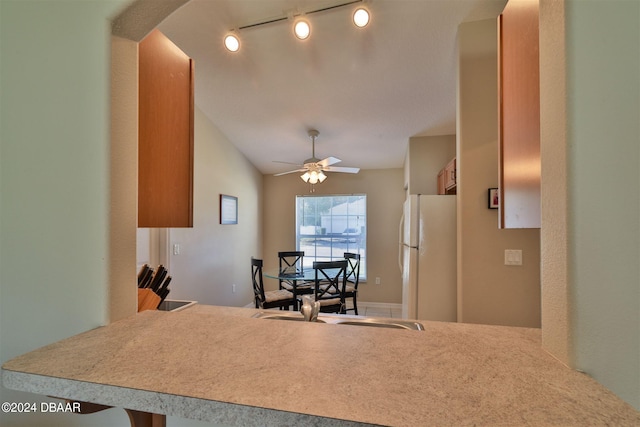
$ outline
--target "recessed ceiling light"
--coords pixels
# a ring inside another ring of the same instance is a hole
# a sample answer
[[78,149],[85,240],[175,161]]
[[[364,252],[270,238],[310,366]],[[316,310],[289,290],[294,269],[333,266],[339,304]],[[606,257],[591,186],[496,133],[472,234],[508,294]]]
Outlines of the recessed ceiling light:
[[310,26],[308,22],[302,19],[300,19],[295,22],[294,27],[294,32],[297,38],[301,40],[304,40],[308,38],[310,34]]
[[239,50],[240,46],[240,42],[238,38],[238,37],[233,34],[229,34],[225,36],[224,40],[224,44],[227,50],[231,52],[236,52]]
[[353,15],[353,21],[356,26],[360,28],[364,27],[369,23],[370,19],[370,14],[365,8],[361,7],[357,9],[356,10]]

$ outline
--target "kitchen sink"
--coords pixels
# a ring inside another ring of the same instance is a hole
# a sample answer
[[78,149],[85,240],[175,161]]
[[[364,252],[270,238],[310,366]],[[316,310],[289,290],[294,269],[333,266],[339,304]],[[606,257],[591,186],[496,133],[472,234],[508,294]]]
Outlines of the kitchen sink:
[[[372,327],[384,328],[405,329],[411,330],[424,331],[423,325],[418,322],[409,320],[389,319],[367,317],[346,315],[333,315],[321,314],[315,322],[318,323],[327,323],[341,325],[346,325]],[[253,316],[255,318],[290,321],[304,321],[302,314],[295,312],[290,313],[282,312],[266,312],[262,311],[257,313]]]
[[190,307],[196,304],[198,301],[174,300],[170,300],[166,299],[160,304],[157,309],[163,311],[171,311],[173,312],[182,310]]
[[[294,321],[304,321],[304,317],[300,314],[288,314],[290,315],[282,314],[274,314],[262,312],[256,314],[252,317],[256,318],[277,320]],[[324,320],[319,316],[315,323],[328,323]],[[330,324],[334,322],[329,322]]]
[[347,325],[361,326],[376,327],[385,328],[406,329],[423,331],[425,329],[421,323],[412,321],[391,320],[372,318],[367,319],[357,320],[347,320],[335,322],[338,324]]

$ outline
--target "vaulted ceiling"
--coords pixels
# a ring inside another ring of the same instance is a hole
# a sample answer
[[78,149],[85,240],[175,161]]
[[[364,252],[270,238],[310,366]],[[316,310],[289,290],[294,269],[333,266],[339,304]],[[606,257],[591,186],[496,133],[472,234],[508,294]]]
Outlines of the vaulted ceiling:
[[230,30],[276,18],[286,17],[348,2],[336,0],[190,0],[157,27],[192,58],[196,63],[195,103],[215,125],[261,172],[268,174],[287,171],[292,167],[275,161],[299,163],[311,156],[311,143],[306,131],[316,129],[321,133],[316,141],[316,157],[334,156],[343,160],[338,166],[352,166],[367,169],[402,167],[409,138],[414,136],[454,134],[456,129],[456,111],[457,27],[461,22],[497,18],[507,0],[372,0],[364,2],[372,16],[370,24],[362,30],[354,26],[350,19],[356,4],[305,15],[312,28],[311,38],[301,42],[293,36],[291,19],[239,30],[241,49],[235,53],[227,52],[222,43],[223,36]]

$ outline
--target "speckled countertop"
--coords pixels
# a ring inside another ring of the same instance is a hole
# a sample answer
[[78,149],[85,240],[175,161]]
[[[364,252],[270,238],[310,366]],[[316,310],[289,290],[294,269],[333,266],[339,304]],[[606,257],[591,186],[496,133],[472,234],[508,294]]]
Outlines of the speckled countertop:
[[587,375],[570,370],[540,348],[540,330],[450,323],[424,322],[425,332],[406,330],[252,319],[255,310],[197,306],[178,312],[147,311],[121,321],[74,336],[10,360],[2,366],[3,385],[7,388],[143,411],[241,426],[345,426],[366,424],[400,426],[537,426],[640,425],[640,414]]

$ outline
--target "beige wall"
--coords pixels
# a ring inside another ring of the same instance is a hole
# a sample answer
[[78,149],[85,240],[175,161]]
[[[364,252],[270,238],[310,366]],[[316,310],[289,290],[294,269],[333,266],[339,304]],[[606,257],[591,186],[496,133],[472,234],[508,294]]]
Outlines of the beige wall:
[[[260,250],[262,231],[262,175],[209,120],[197,107],[195,111],[194,178],[194,228],[173,228],[169,230],[169,272],[172,277],[170,297],[174,299],[191,299],[203,304],[235,306],[244,306],[254,301],[250,272],[250,257]],[[238,225],[219,225],[219,194],[238,196]],[[177,244],[180,248],[180,255],[175,255],[172,249]],[[236,284],[234,293],[232,284]]]
[[543,304],[542,309],[543,346],[567,365],[575,366],[571,334],[571,300],[568,271],[568,223],[569,217],[568,204],[569,198],[566,172],[568,164],[567,150],[566,107],[566,87],[565,30],[564,26],[565,12],[564,2],[541,2],[540,7],[540,69],[541,113],[541,161],[542,165],[541,208],[541,275]]
[[[402,297],[401,275],[398,265],[398,235],[404,197],[402,169],[385,169],[381,170],[362,170],[357,174],[330,173],[324,183],[316,185],[314,194],[318,195],[367,193],[367,237],[368,279],[367,283],[361,282],[358,300],[368,302],[401,303]],[[255,254],[264,258],[266,268],[277,268],[277,251],[295,250],[295,195],[309,195],[309,185],[304,183],[297,173],[278,177],[269,175],[264,177],[264,198],[263,249],[261,254]],[[270,289],[277,289],[277,282],[268,279],[264,286]],[[375,285],[375,277],[380,277],[381,285]]]
[[110,274],[108,288],[109,322],[116,321],[137,312],[137,292],[134,273],[136,269],[137,188],[138,154],[138,99],[137,94],[138,66],[138,46],[136,42],[118,37],[111,36],[111,103],[110,186]]
[[[497,82],[497,29],[495,19],[462,24],[459,28],[459,50],[461,56],[459,66],[457,150],[458,182],[457,188],[458,204],[458,320],[462,322],[534,327],[540,327],[540,260],[539,229],[498,230],[498,211],[487,209],[487,190],[498,185]],[[522,249],[523,266],[504,266],[504,253],[506,249]]]
[[449,161],[453,159],[456,155],[456,135],[443,135],[441,136],[429,136],[413,137],[409,139],[409,144],[405,161],[405,184],[409,194],[437,195],[437,178],[439,171],[445,167]]

